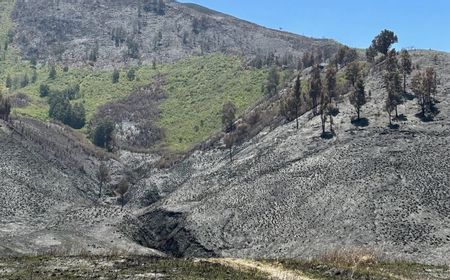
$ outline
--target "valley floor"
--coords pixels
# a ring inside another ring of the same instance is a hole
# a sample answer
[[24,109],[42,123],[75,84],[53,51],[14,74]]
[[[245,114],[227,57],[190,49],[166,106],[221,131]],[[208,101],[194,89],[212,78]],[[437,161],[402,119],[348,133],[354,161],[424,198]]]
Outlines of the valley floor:
[[283,260],[279,261],[271,260],[225,259],[176,259],[149,257],[95,256],[61,257],[54,256],[52,257],[28,257],[0,259],[0,279],[10,280],[17,279],[51,280],[64,279],[250,279],[310,280],[317,279],[375,279],[399,280],[410,279],[414,280],[433,279],[450,279],[450,267],[427,266],[403,262],[391,263],[365,262],[363,261],[352,265],[348,263],[292,260]]

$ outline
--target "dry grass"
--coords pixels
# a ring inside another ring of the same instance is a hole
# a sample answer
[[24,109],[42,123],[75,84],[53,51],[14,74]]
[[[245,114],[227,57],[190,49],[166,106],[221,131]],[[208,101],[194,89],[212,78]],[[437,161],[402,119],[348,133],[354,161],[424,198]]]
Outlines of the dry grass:
[[368,249],[336,249],[329,252],[319,258],[319,261],[326,263],[332,264],[338,266],[348,267],[371,266],[377,265],[380,261],[380,257],[378,255],[374,250]]

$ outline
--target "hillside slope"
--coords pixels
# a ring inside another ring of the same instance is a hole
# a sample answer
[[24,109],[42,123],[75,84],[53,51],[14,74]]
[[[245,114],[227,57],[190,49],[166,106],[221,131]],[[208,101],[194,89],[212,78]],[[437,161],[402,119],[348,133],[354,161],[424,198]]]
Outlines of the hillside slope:
[[67,253],[74,254],[85,252],[109,252],[113,250],[125,250],[153,254],[154,251],[136,246],[111,229],[113,224],[120,221],[120,217],[127,214],[114,205],[110,207],[108,202],[98,203],[98,188],[96,178],[97,165],[100,152],[81,141],[81,137],[58,125],[49,123],[45,124],[31,119],[15,120],[14,131],[0,119],[0,213],[0,255]]
[[[438,96],[440,113],[433,122],[423,122],[414,115],[419,111],[415,100],[407,101],[399,110],[407,119],[400,122],[398,129],[390,129],[383,107],[385,94],[382,88],[379,73],[373,72],[367,79],[368,89],[373,93],[370,100],[363,110],[363,115],[369,119],[368,127],[355,127],[349,121],[354,112],[347,99],[339,105],[340,113],[335,120],[337,135],[333,140],[320,139],[320,118],[306,114],[300,118],[300,131],[291,123],[260,133],[257,137],[235,149],[235,161],[230,164],[226,150],[199,151],[170,171],[152,170],[148,178],[137,184],[130,199],[148,207],[144,212],[140,211],[136,218],[125,220],[123,230],[141,244],[182,255],[210,255],[258,257],[304,257],[321,255],[335,249],[346,248],[367,248],[390,258],[412,259],[424,262],[447,262],[450,251],[450,177],[450,94],[450,54],[439,53],[440,61],[437,67],[441,82]],[[413,52],[414,61],[424,67],[431,64],[434,52]],[[153,192],[164,198],[149,205],[148,198]]]
[[89,60],[89,57],[94,51],[98,66],[106,66],[135,64],[139,61],[146,63],[159,62],[168,62],[194,55],[202,55],[217,52],[243,56],[251,58],[257,55],[266,55],[271,52],[280,57],[289,54],[297,58],[306,50],[319,50],[328,55],[336,50],[338,44],[331,40],[319,40],[264,28],[251,23],[192,4],[181,4],[175,1],[165,1],[165,5],[159,9],[152,4],[153,0],[87,1],[35,1],[17,0],[13,13],[13,19],[16,24],[14,42],[26,59],[37,58],[44,62],[55,61],[70,65],[74,64],[78,65]]

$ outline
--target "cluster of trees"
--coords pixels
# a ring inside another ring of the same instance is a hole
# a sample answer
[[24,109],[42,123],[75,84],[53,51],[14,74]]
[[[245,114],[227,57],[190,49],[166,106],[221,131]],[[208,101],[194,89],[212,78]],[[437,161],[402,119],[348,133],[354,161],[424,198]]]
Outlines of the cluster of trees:
[[[297,58],[295,57],[289,52],[284,53],[282,56],[275,55],[275,52],[270,52],[264,53],[260,50],[258,50],[255,56],[249,64],[251,66],[260,69],[264,67],[271,67],[276,66],[284,68],[293,69],[298,66],[295,64]],[[298,63],[299,63],[301,67],[301,59]]]
[[127,34],[124,28],[120,27],[115,27],[117,28],[113,28],[111,32],[111,40],[114,41],[115,46],[118,47],[126,41],[127,35]]
[[27,74],[29,73],[15,75],[12,79],[10,75],[7,75],[5,82],[5,87],[9,89],[14,89],[23,88],[29,85],[30,83],[33,84],[37,81],[37,74],[36,70],[33,70],[31,77]]
[[0,119],[4,120],[5,121],[9,121],[9,117],[11,112],[11,108],[12,108],[10,100],[8,97],[4,96],[0,93]]
[[81,103],[76,103],[72,105],[68,96],[61,92],[51,92],[48,99],[49,109],[49,117],[59,121],[76,129],[80,129],[84,127],[86,122],[86,115],[84,105]]
[[303,90],[301,77],[299,74],[295,80],[294,87],[289,91],[280,104],[280,113],[289,121],[296,120],[296,127],[299,128],[298,118],[303,107],[305,109],[309,107],[313,110],[313,115],[320,115],[321,121],[322,135],[325,136],[327,134],[326,129],[326,124],[329,119],[330,126],[330,132],[333,132],[333,117],[337,112],[336,103],[335,99],[337,95],[336,90],[336,75],[337,71],[334,64],[329,64],[326,68],[323,78],[321,69],[318,64],[313,66],[309,80],[307,82],[307,86]]
[[358,59],[358,55],[356,49],[350,48],[346,46],[341,46],[343,47],[340,47],[336,55],[335,56],[334,62],[335,62],[338,68],[340,68],[344,67]]
[[[373,63],[378,55],[382,54],[378,61],[384,68],[384,87],[387,93],[385,105],[385,108],[389,116],[389,122],[392,126],[392,112],[395,111],[396,118],[398,118],[398,106],[404,102],[405,95],[407,92],[407,82],[408,76],[412,74],[413,70],[413,66],[409,52],[404,49],[399,52],[391,48],[393,44],[398,42],[398,38],[396,34],[389,30],[384,30],[373,39],[371,46],[367,49],[366,54],[367,60]],[[419,72],[412,77],[411,88],[421,108],[421,115],[425,118],[432,118],[433,106],[435,101],[432,97],[436,94],[437,88],[437,78],[436,71],[430,67],[423,72]]]
[[86,116],[85,109],[83,104],[78,102],[72,105],[70,101],[78,99],[80,94],[80,88],[78,84],[69,87],[61,91],[52,91],[46,83],[41,84],[39,89],[39,93],[41,97],[48,97],[49,111],[49,117],[59,121],[76,129],[80,129],[84,127],[86,122]]

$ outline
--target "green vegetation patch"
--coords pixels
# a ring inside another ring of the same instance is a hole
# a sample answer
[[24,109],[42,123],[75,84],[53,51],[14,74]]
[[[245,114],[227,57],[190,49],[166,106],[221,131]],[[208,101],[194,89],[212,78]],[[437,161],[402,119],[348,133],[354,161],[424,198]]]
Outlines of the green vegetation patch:
[[230,100],[236,105],[238,115],[261,98],[263,94],[261,88],[267,75],[265,70],[245,69],[241,60],[235,57],[228,57],[218,54],[202,58],[194,58],[168,67],[162,71],[166,76],[166,85],[167,99],[161,106],[162,112],[160,126],[165,129],[167,145],[174,151],[183,151],[208,138],[211,134],[221,129],[221,112],[223,104]]
[[138,87],[150,84],[157,75],[162,75],[165,80],[164,88],[167,98],[161,105],[161,120],[152,120],[166,132],[165,146],[170,150],[176,152],[182,152],[205,140],[213,133],[217,132],[222,128],[220,112],[224,103],[231,100],[236,106],[239,114],[263,97],[262,86],[266,78],[267,70],[255,69],[247,69],[240,58],[216,54],[203,57],[190,58],[177,63],[165,65],[159,65],[155,68],[149,65],[145,65],[135,68],[135,77],[131,80],[127,79],[127,69],[121,69],[119,81],[114,84],[112,80],[113,69],[101,70],[89,66],[73,67],[55,66],[56,73],[55,77],[49,77],[51,66],[28,61],[22,60],[18,51],[11,47],[6,47],[11,39],[11,31],[14,27],[10,15],[14,6],[14,1],[1,1],[0,6],[0,42],[1,46],[0,73],[0,90],[13,96],[19,93],[27,95],[26,104],[13,108],[13,114],[25,115],[44,121],[48,119],[48,97],[41,97],[39,91],[41,84],[46,84],[53,91],[63,91],[78,84],[80,89],[79,96],[70,103],[82,103],[86,110],[87,124],[94,117],[98,107],[124,98]]

